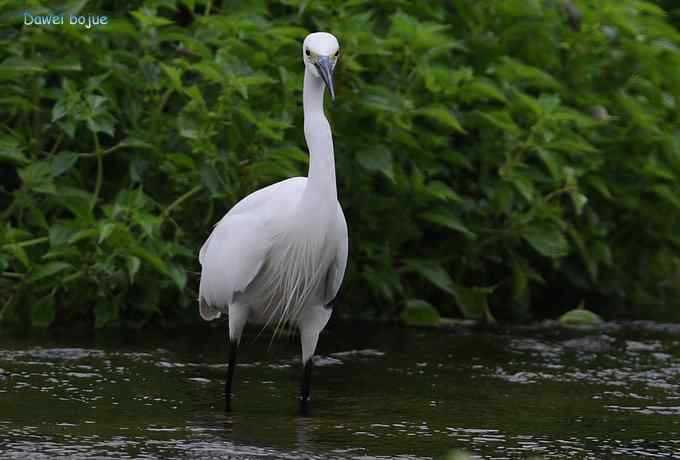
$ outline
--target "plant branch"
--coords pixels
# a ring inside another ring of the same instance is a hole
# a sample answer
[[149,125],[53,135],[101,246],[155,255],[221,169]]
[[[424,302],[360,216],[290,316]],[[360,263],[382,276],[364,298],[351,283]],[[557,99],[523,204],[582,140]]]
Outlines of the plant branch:
[[184,202],[202,190],[203,186],[201,185],[197,185],[179,197],[168,206],[164,210],[161,214],[160,219],[162,224],[170,213]]
[[46,235],[45,237],[41,237],[33,239],[20,242],[6,243],[2,245],[2,248],[6,248],[14,246],[19,247],[28,247],[47,242],[49,239]]
[[99,141],[98,136],[96,132],[93,133],[95,148],[95,152],[97,159],[97,173],[94,193],[90,207],[90,210],[94,210],[100,193],[102,183],[103,169],[103,159],[102,150]]

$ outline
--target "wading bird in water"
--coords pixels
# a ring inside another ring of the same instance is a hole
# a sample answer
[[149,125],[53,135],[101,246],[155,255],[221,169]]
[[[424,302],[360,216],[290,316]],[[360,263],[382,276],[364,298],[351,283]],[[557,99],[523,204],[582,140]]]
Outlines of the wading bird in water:
[[303,373],[300,408],[305,412],[308,406],[312,361],[319,335],[332,314],[332,301],[338,292],[344,276],[348,252],[347,224],[337,194],[332,133],[323,109],[324,88],[328,89],[331,98],[335,98],[332,75],[339,56],[339,43],[333,35],[318,31],[307,36],[303,43],[302,56],[305,66],[303,95],[304,131],[310,157],[308,176],[290,178],[254,192],[237,203],[218,223],[200,250],[199,259],[202,267],[199,292],[199,311],[204,320],[214,320],[224,313],[228,315],[229,361],[225,389],[226,410],[231,410],[232,383],[237,353],[243,329],[247,322],[274,327],[274,336],[284,327],[299,329],[301,342]]

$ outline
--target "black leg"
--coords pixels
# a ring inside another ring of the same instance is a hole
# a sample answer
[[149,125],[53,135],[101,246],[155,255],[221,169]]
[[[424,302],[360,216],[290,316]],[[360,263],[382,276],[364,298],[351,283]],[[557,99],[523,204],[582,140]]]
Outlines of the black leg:
[[231,411],[232,387],[233,376],[236,363],[236,357],[238,349],[238,344],[234,341],[230,341],[229,348],[229,358],[227,375],[225,383],[225,410],[229,412]]
[[311,357],[304,365],[302,386],[301,391],[301,398],[300,411],[302,415],[309,415],[309,401],[311,380],[312,362]]

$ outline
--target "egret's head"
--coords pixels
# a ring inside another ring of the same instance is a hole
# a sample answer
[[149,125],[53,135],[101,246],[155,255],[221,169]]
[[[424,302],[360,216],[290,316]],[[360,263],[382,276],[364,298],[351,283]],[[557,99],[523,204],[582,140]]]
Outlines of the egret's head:
[[334,99],[334,92],[332,74],[339,57],[339,44],[337,39],[331,34],[324,32],[316,32],[308,35],[303,42],[303,60],[307,69],[316,77],[323,80],[332,98]]

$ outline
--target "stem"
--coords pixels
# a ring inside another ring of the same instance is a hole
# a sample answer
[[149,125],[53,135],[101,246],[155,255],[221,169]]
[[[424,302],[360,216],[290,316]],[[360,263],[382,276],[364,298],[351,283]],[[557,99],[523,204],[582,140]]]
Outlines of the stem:
[[556,197],[557,196],[564,193],[576,191],[576,187],[568,185],[549,193],[545,198],[545,201],[549,201]]
[[7,208],[1,213],[0,214],[0,221],[7,220],[13,213],[17,205],[17,202],[16,197]]
[[204,16],[209,16],[212,6],[212,0],[208,0],[206,6],[204,13]]
[[[124,143],[119,143],[114,146],[107,149],[101,151],[101,156],[105,156],[115,152],[118,150],[125,148],[137,148],[134,146],[128,145],[122,144]],[[83,153],[78,153],[77,156],[83,158],[89,158],[98,156],[98,154],[95,150],[95,152]]]
[[10,272],[2,272],[1,275],[5,277],[12,278],[20,279],[24,277],[25,275],[20,273]]
[[90,208],[91,212],[95,208],[100,192],[102,183],[103,169],[103,157],[102,152],[97,133],[93,133],[95,145],[95,151],[97,158],[97,172],[95,188]]
[[179,197],[174,201],[161,213],[160,220],[162,224],[169,214],[173,210],[183,203],[185,201],[202,190],[203,186],[201,185],[197,185],[190,190]]
[[49,239],[46,235],[45,237],[41,237],[16,243],[7,243],[2,245],[2,248],[7,248],[12,246],[21,247],[28,247],[43,243],[49,241]]
[[[39,77],[35,76],[32,81],[31,91],[33,109],[32,124],[32,139],[31,141],[33,149],[34,158],[38,158],[39,148],[39,141],[40,137],[39,133],[40,127],[40,118],[39,120],[40,110],[39,106],[40,100],[40,92]],[[35,46],[32,44],[31,51],[31,57],[35,57]]]
[[160,101],[157,106],[152,118],[152,138],[155,145],[159,145],[160,141],[159,136],[160,127],[160,123],[162,112],[169,98],[173,91],[173,88],[168,88],[163,94]]
[[84,275],[84,271],[78,271],[62,279],[60,283],[65,284],[69,282],[77,279]]
[[56,141],[52,148],[50,152],[50,155],[54,154],[58,148],[62,140],[63,136],[63,133],[64,132],[60,131]]
[[208,209],[208,213],[207,211],[206,216],[203,222],[203,227],[207,226],[211,223],[213,214],[214,212],[214,202],[213,200],[209,200]]

